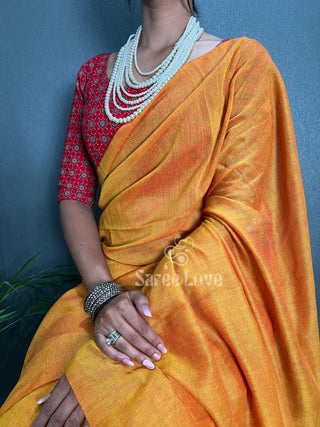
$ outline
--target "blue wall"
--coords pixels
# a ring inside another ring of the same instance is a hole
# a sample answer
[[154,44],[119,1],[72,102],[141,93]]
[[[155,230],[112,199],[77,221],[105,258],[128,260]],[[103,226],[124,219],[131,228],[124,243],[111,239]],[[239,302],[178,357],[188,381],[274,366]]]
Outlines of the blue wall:
[[[125,9],[125,1],[88,0],[12,0],[2,4],[0,20],[1,60],[1,89],[0,93],[1,147],[1,251],[0,258],[1,280],[7,279],[24,261],[42,248],[48,248],[35,263],[34,269],[71,262],[59,225],[56,190],[62,150],[77,72],[84,61],[99,53],[118,50],[135,30],[139,23],[139,16],[135,13],[131,18]],[[285,82],[291,107],[306,198],[318,300],[320,308],[320,222],[319,218],[320,198],[318,173],[320,157],[319,130],[320,94],[320,5],[319,0],[268,0],[247,0],[219,1],[199,0],[199,6],[201,22],[206,31],[222,38],[232,38],[246,36],[257,39],[264,45],[278,67]],[[0,336],[1,353],[0,382],[2,399],[17,380],[26,349],[39,320],[29,321],[7,333]]]

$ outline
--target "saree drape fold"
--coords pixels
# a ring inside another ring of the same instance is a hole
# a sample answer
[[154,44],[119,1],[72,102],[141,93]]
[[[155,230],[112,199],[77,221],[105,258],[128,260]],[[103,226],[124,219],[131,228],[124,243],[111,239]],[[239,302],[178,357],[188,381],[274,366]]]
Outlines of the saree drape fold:
[[102,246],[113,278],[127,290],[138,289],[149,297],[152,316],[150,323],[169,349],[152,371],[137,364],[132,368],[110,361],[97,347],[92,336],[92,323],[83,310],[83,302],[87,293],[83,283],[64,294],[49,311],[39,328],[28,351],[20,380],[1,409],[0,426],[29,426],[40,410],[34,402],[52,389],[64,371],[90,425],[94,426],[302,426],[320,426],[320,350],[316,301],[305,199],[290,109],[285,86],[278,70],[266,50],[257,40],[241,37],[224,42],[212,51],[184,65],[140,115],[118,130],[98,168],[101,193],[99,204],[102,210],[99,226]]

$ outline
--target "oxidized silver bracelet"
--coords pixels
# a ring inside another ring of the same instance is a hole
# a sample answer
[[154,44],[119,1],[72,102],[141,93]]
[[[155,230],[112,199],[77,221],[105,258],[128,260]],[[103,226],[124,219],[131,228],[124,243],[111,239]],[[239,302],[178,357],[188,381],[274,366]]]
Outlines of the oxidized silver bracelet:
[[113,297],[125,291],[114,281],[110,281],[98,285],[93,289],[90,292],[86,298],[84,304],[84,311],[88,313],[93,321],[95,319],[95,315],[99,307],[107,301]]

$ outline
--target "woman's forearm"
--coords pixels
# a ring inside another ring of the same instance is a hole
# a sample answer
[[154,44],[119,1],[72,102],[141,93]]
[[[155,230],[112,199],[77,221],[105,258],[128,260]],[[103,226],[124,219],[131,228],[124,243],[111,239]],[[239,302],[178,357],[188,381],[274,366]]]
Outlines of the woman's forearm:
[[72,200],[64,200],[59,203],[61,225],[68,248],[82,278],[88,290],[89,291],[102,282],[113,280],[107,265],[102,249],[97,225],[91,208],[83,203]]

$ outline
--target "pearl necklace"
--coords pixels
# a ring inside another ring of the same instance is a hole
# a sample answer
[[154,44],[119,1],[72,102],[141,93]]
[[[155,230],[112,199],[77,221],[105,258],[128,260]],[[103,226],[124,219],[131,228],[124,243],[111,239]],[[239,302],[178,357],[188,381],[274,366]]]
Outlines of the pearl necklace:
[[[136,34],[132,34],[125,45],[119,51],[105,97],[105,112],[110,120],[117,123],[127,123],[133,119],[147,106],[163,87],[176,73],[187,60],[195,43],[201,36],[204,30],[200,26],[195,17],[191,16],[183,34],[175,44],[173,49],[167,57],[155,68],[148,72],[142,72],[139,67],[137,61],[137,49],[142,29],[141,24],[137,29]],[[109,105],[111,99],[118,110],[132,112],[123,118],[117,118],[111,113]],[[139,74],[143,76],[152,76],[143,82],[139,82],[134,78],[132,66],[133,62]],[[141,93],[132,94],[127,91],[122,83],[124,78],[127,87],[136,89],[150,87]],[[118,105],[117,98],[125,104],[125,107]]]

